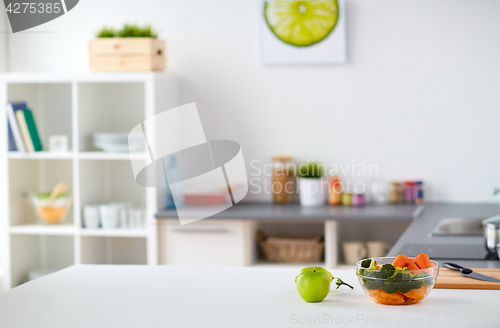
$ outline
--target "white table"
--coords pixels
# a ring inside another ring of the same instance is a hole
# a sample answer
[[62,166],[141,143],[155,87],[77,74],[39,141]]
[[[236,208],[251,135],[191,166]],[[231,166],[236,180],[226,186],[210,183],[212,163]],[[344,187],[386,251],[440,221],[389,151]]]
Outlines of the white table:
[[[388,306],[376,304],[361,290],[354,272],[350,270],[333,270],[333,274],[354,285],[354,291],[344,287],[332,291],[324,301],[319,303],[305,303],[296,292],[294,280],[298,270],[278,268],[242,268],[179,266],[107,266],[84,265],[72,267],[25,284],[0,295],[0,328],[52,328],[103,327],[107,328],[148,327],[204,327],[230,328],[253,327],[363,327],[367,326],[394,327],[500,327],[500,307],[498,302],[500,291],[462,290],[433,290],[427,298],[418,304],[405,306]],[[478,321],[491,323],[482,325]]]

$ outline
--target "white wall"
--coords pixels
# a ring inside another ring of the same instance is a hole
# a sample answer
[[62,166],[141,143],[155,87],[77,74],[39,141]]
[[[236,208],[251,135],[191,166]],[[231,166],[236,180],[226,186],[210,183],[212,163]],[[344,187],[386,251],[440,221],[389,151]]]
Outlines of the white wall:
[[[347,0],[348,63],[328,66],[265,67],[259,61],[258,17],[261,9],[259,0],[151,0],[147,1],[117,0],[84,0],[68,14],[27,33],[13,35],[10,44],[11,70],[88,70],[87,42],[100,25],[128,22],[151,23],[161,30],[161,36],[168,41],[168,66],[181,74],[183,81],[183,102],[197,101],[209,138],[231,139],[241,143],[247,163],[255,159],[268,161],[273,154],[291,154],[299,158],[313,158],[328,163],[378,164],[380,176],[388,179],[423,178],[429,188],[428,197],[437,201],[494,201],[490,188],[495,184],[500,185],[500,91],[500,0],[376,0]],[[253,198],[269,199],[264,194]]]
[[8,23],[6,15],[4,9],[5,8],[3,4],[4,3],[0,4],[0,72],[6,71],[7,67],[7,48],[6,50],[7,44],[7,33],[10,32],[10,27],[8,27]]

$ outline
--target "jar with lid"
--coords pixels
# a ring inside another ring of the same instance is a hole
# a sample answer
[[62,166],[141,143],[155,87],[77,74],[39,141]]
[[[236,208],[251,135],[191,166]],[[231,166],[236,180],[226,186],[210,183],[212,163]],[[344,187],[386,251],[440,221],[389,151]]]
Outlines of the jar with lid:
[[342,193],[341,201],[343,206],[352,206],[352,199],[353,193],[349,192],[346,192]]
[[355,192],[352,194],[351,201],[352,206],[356,207],[357,206],[363,206],[366,204],[366,200],[364,195],[363,193],[359,193]]
[[405,203],[410,204],[415,200],[415,181],[407,180],[404,184],[404,197]]
[[389,202],[395,204],[402,203],[404,198],[402,183],[398,181],[393,181],[392,180],[391,185],[389,192]]
[[424,196],[423,185],[423,181],[416,181],[415,184],[415,194],[414,196],[416,205],[417,204],[423,204],[424,202]]
[[337,206],[335,205],[341,205],[342,201],[342,196],[343,188],[342,183],[338,175],[335,175],[331,177],[329,185],[329,195],[328,199],[329,205]]
[[291,201],[293,197],[295,190],[295,179],[292,160],[292,156],[272,156],[273,165],[272,178],[272,182],[271,189],[274,203],[287,203]]

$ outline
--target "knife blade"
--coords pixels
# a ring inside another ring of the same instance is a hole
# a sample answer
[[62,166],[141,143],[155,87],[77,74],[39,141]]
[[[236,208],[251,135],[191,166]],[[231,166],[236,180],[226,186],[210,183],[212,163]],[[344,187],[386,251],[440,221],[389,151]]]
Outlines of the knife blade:
[[461,275],[469,278],[485,281],[497,283],[500,283],[500,279],[498,279],[485,275],[475,272],[469,268],[465,268],[461,266],[454,263],[443,263],[443,266],[447,268],[452,270],[459,271]]

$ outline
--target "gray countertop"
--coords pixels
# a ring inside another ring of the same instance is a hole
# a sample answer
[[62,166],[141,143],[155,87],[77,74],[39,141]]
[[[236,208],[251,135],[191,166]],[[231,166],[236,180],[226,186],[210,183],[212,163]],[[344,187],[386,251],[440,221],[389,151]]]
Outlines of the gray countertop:
[[[370,205],[359,207],[330,206],[326,205],[317,207],[303,207],[298,204],[282,204],[241,202],[230,208],[210,217],[217,219],[245,219],[275,221],[278,220],[322,220],[364,220],[368,219],[372,220],[376,219],[381,220],[404,220],[411,221],[415,212],[419,207],[415,205]],[[159,219],[177,218],[177,212],[174,210],[162,210],[155,215]]]
[[[497,203],[493,204],[426,204],[423,211],[420,216],[412,221],[412,222],[389,252],[388,256],[395,256],[408,250],[410,245],[414,250],[421,249],[425,252],[425,248],[438,248],[442,246],[447,246],[452,247],[460,253],[459,247],[473,248],[481,250],[484,246],[484,240],[483,236],[433,236],[429,234],[440,219],[454,217],[473,218],[486,218],[500,214],[500,209]],[[466,267],[495,268],[500,268],[500,261],[482,260],[468,260],[440,259],[437,261],[441,263],[447,261],[459,264]],[[487,255],[485,249],[483,254]]]

